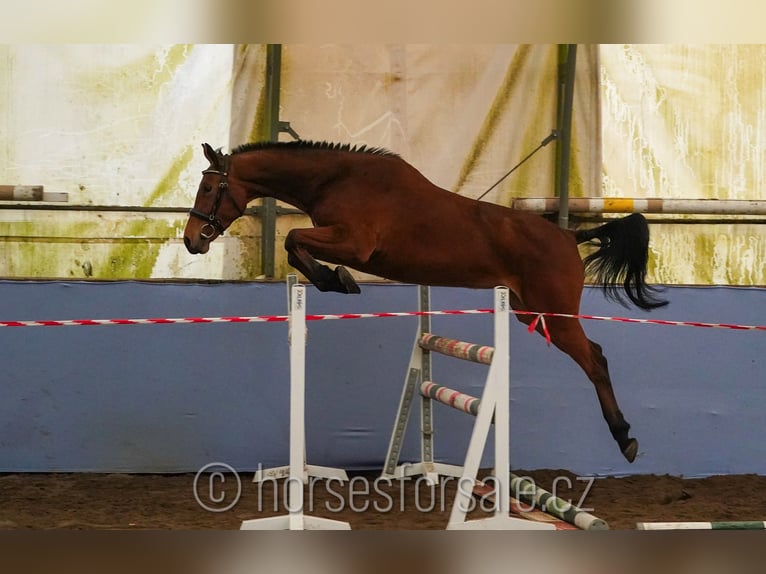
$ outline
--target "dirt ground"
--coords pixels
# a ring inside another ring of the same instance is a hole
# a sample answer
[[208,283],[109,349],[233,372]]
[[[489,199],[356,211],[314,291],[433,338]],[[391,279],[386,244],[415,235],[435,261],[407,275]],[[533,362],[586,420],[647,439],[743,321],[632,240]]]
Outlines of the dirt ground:
[[[252,474],[243,473],[240,478],[241,492],[233,475],[201,475],[196,482],[193,474],[163,475],[77,474],[0,474],[0,529],[82,529],[157,530],[238,529],[243,520],[286,514],[283,492],[284,480],[260,485],[252,483]],[[744,475],[689,479],[667,476],[639,476],[595,479],[590,485],[564,470],[514,471],[550,491],[555,483],[558,496],[580,505],[608,523],[611,529],[634,529],[639,521],[713,521],[766,519],[766,476]],[[440,530],[446,526],[457,483],[449,480],[432,489],[422,480],[375,482],[378,474],[353,474],[351,483],[318,482],[305,490],[305,506],[307,514],[348,522],[353,530]],[[482,514],[480,508],[469,516],[476,517]]]

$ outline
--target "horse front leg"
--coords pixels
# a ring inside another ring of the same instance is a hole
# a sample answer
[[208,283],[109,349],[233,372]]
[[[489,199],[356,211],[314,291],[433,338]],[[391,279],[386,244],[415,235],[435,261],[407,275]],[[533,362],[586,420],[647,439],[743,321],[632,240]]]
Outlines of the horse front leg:
[[347,235],[341,226],[331,226],[308,229],[294,229],[289,232],[285,241],[285,248],[288,253],[288,263],[299,271],[321,291],[325,292],[329,291],[347,294],[357,294],[362,291],[349,272],[344,266],[340,265],[333,269],[319,262],[316,257],[323,259],[342,260],[350,259],[348,254]]
[[297,247],[288,251],[288,263],[303,274],[313,284],[322,292],[332,291],[347,294],[357,294],[362,291],[346,268],[338,265],[334,270],[325,265],[320,263],[303,248]]

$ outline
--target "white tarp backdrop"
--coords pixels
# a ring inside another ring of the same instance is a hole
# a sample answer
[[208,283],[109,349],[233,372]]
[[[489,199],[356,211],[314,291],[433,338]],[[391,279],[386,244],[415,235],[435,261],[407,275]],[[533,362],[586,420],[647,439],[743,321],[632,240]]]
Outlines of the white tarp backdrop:
[[[0,47],[0,88],[2,127],[0,146],[0,182],[6,184],[44,185],[46,191],[69,192],[69,203],[78,206],[184,206],[198,183],[199,163],[195,141],[227,137],[231,106],[232,48],[228,46],[115,46],[24,45]],[[210,263],[164,256],[165,245],[177,242],[182,230],[182,218],[175,215],[97,211],[41,211],[0,209],[0,228],[5,254],[0,265],[0,275],[7,277],[126,278],[193,276],[215,272]]]
[[[603,192],[604,196],[627,197],[733,199],[766,199],[766,70],[763,66],[766,50],[764,45],[623,45],[600,47],[603,138]],[[766,230],[763,225],[731,224],[701,225],[668,224],[652,226],[651,276],[658,282],[671,284],[766,285]]]
[[[45,185],[47,191],[68,191],[71,205],[103,206],[190,207],[204,160],[198,145],[203,141],[226,148],[255,139],[261,129],[266,46],[5,46],[0,71],[3,87],[4,128],[0,145],[0,182]],[[440,185],[472,197],[481,193],[551,132],[556,122],[557,46],[286,45],[282,54],[281,114],[303,138],[385,146],[397,152]],[[185,214],[0,210],[0,230],[8,255],[0,265],[0,274],[7,277],[182,278],[253,279],[260,273],[260,227],[257,218],[244,218],[204,257],[187,255],[180,240]],[[548,146],[488,197],[501,203],[516,194],[552,195],[555,146]],[[594,48],[580,53],[582,90],[595,86]],[[587,174],[591,181],[573,187],[594,187],[597,183],[597,165],[589,155],[575,174]],[[307,225],[304,217],[280,217],[277,242],[293,225]],[[597,133],[597,116],[592,109],[577,122],[589,134]],[[278,249],[277,276],[287,270],[280,245]],[[592,106],[593,98],[585,96],[579,99]]]
[[[0,47],[0,184],[44,185],[47,191],[68,191],[71,206],[87,206],[89,210],[51,211],[0,209],[0,236],[6,256],[0,262],[0,276],[117,279],[168,278],[253,279],[260,275],[260,225],[255,217],[244,218],[204,256],[189,256],[181,243],[184,213],[101,210],[97,207],[189,208],[205,161],[198,146],[203,140],[226,149],[256,138],[262,131],[266,54],[265,45],[12,45]],[[549,134],[556,122],[558,49],[556,45],[283,45],[280,114],[303,138],[383,146],[397,152],[437,184],[469,197],[477,197]],[[572,196],[717,198],[763,198],[766,73],[760,64],[766,51],[762,46],[591,45],[578,47],[570,188]],[[653,225],[651,280],[672,284],[766,285],[766,238],[761,225],[670,225]],[[541,197],[554,195],[555,143],[544,148],[486,198],[505,205],[513,197]],[[290,227],[307,224],[303,216],[280,217],[277,229],[277,277],[287,270],[280,241]]]

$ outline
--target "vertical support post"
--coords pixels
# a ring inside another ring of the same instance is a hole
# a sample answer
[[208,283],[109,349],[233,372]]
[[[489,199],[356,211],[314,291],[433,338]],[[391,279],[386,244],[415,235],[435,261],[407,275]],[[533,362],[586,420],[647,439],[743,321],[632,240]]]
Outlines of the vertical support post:
[[[494,291],[494,307],[495,311],[494,330],[494,351],[492,361],[493,376],[498,378],[495,387],[496,404],[494,415],[494,427],[495,433],[494,450],[494,457],[497,494],[496,499],[495,516],[507,517],[510,512],[510,463],[509,459],[510,447],[510,396],[509,387],[510,383],[509,322],[510,309],[508,288],[496,287]],[[490,379],[488,386],[494,384]]]
[[[281,69],[281,44],[267,44],[267,52],[265,98],[266,104],[265,109],[264,128],[265,134],[269,141],[277,141],[280,131],[279,111],[280,99]],[[275,274],[276,213],[276,200],[272,198],[262,198],[261,213],[262,239],[261,248],[262,274],[268,278],[273,278]]]
[[559,204],[558,223],[561,228],[567,229],[569,225],[569,183],[571,152],[572,113],[575,81],[577,44],[571,44],[560,47],[559,82],[558,129],[560,136],[560,145],[557,149],[556,194],[559,198]]
[[[510,510],[510,474],[509,451],[510,446],[509,423],[509,386],[510,382],[509,369],[509,322],[510,308],[508,288],[500,286],[494,289],[494,333],[495,337],[492,361],[473,429],[447,528],[458,530],[493,529],[548,530],[556,528],[548,523],[534,522],[509,516]],[[493,418],[494,422],[494,476],[496,492],[494,513],[492,517],[466,521],[466,515],[472,507],[472,493]]]
[[[421,427],[420,432],[421,458],[419,464],[397,467],[409,418],[411,408],[417,389],[422,381],[431,379],[431,361],[430,352],[420,347],[419,342],[423,333],[430,332],[430,315],[421,315],[418,320],[418,326],[415,336],[409,364],[386,457],[382,476],[390,478],[408,476],[412,474],[425,474],[431,477],[434,472],[432,403],[430,399],[421,395]],[[430,311],[430,292],[428,286],[418,286],[419,311]]]
[[[401,397],[394,426],[390,440],[384,464],[384,467],[382,476],[390,478],[396,476],[397,470],[397,464],[400,457],[412,403],[416,389],[420,382],[420,369],[411,366],[416,360],[413,356],[408,371]],[[417,349],[417,338],[414,345]],[[413,350],[413,354],[417,352]]]
[[508,519],[508,513],[510,509],[509,492],[509,460],[508,446],[508,428],[502,426],[509,424],[508,403],[501,402],[504,397],[508,397],[509,378],[508,373],[508,289],[504,287],[496,287],[494,293],[494,350],[492,360],[469,443],[466,457],[449,520],[448,529],[476,528],[485,524],[481,521],[466,522],[466,514],[472,506],[472,493],[491,425],[494,419],[495,444],[494,459],[495,466],[494,475],[497,492],[495,506],[494,518]]
[[[426,468],[426,475],[433,479],[431,475],[435,472],[433,467],[434,459],[433,445],[434,441],[433,434],[434,424],[432,399],[421,396],[421,460]],[[425,349],[421,349],[421,363],[420,367],[421,375],[421,381],[431,381],[431,352]],[[419,289],[419,311],[430,311],[430,287],[421,285]],[[419,319],[419,334],[431,332],[431,319],[429,315],[421,315]]]
[[[241,530],[287,529],[292,530],[316,530],[321,529],[344,530],[350,529],[350,523],[305,515],[305,507],[304,486],[309,475],[317,476],[312,470],[327,471],[326,476],[337,476],[335,469],[307,466],[305,456],[305,364],[306,342],[306,301],[305,286],[297,283],[297,275],[291,274],[288,278],[290,312],[289,317],[290,410],[289,461],[287,483],[288,487],[287,516],[278,516],[242,521]],[[278,473],[283,469],[273,469]]]
[[292,285],[290,337],[290,421],[291,419],[289,458],[289,494],[288,505],[290,530],[303,530],[304,496],[305,416],[305,356],[306,334],[305,309],[305,286],[298,284]]
[[287,303],[288,321],[288,326],[291,322],[292,314],[292,298],[293,294],[292,289],[298,282],[297,273],[291,273],[286,276]]

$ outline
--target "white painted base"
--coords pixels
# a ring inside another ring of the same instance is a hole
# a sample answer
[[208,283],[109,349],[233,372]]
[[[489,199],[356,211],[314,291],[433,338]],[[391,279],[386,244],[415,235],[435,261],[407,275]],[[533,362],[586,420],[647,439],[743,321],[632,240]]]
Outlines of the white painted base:
[[491,517],[473,520],[463,520],[452,523],[448,523],[447,530],[555,530],[555,526],[548,523],[538,522],[506,516],[495,515]]
[[259,519],[251,519],[243,521],[239,530],[350,530],[350,523],[300,514],[298,515],[287,515],[271,517]]

